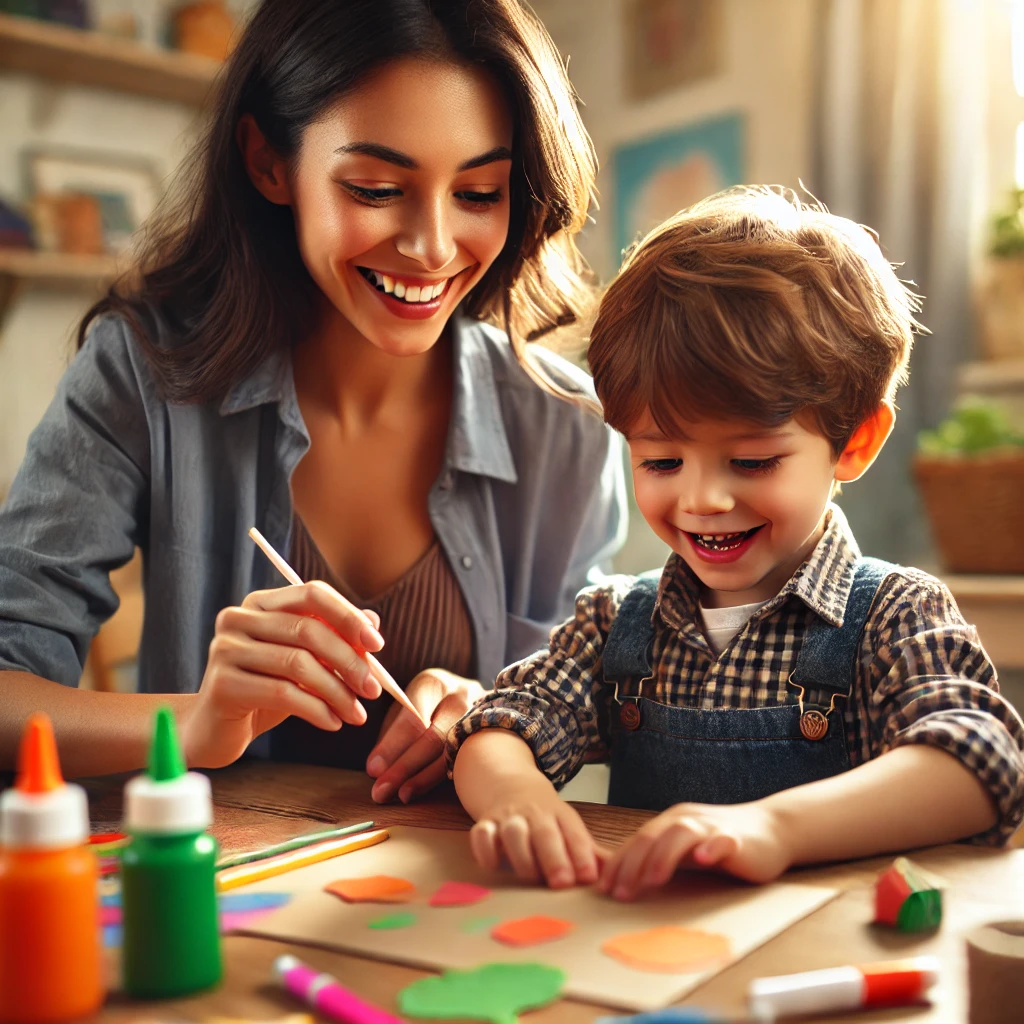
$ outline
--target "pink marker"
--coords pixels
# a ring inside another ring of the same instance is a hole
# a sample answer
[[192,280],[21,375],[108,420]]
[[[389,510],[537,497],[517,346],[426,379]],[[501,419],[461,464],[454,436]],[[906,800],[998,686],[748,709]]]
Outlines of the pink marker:
[[315,1009],[341,1024],[405,1024],[400,1019],[363,1001],[328,974],[318,972],[291,955],[282,955],[275,959],[273,968],[276,979],[291,993]]

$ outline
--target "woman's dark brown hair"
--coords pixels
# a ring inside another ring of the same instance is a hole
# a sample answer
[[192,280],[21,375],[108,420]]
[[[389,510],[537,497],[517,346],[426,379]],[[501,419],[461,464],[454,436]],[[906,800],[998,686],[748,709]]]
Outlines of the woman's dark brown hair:
[[[553,42],[531,11],[517,0],[263,0],[251,19],[222,77],[207,130],[169,196],[143,235],[135,272],[116,284],[85,316],[78,332],[81,346],[91,322],[103,313],[120,313],[132,324],[165,396],[173,402],[203,401],[219,397],[279,347],[292,345],[312,329],[317,290],[300,257],[291,209],[268,202],[251,183],[234,136],[241,116],[251,114],[274,151],[287,159],[297,152],[305,128],[374,69],[401,57],[417,56],[480,66],[495,78],[509,103],[515,128],[508,237],[502,252],[467,299],[464,312],[505,326],[522,363],[540,383],[547,383],[528,358],[528,342],[557,326],[574,322],[584,311],[591,292],[584,280],[586,269],[572,239],[586,221],[596,169],[592,146],[577,111],[574,94]],[[153,313],[170,325],[173,341],[155,337]]]

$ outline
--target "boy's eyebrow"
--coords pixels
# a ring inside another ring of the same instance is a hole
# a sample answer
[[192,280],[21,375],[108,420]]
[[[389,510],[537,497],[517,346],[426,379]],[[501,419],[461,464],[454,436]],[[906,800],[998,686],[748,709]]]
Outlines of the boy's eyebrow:
[[[792,431],[767,428],[762,430],[752,431],[746,431],[742,433],[727,436],[723,439],[729,441],[774,440],[784,439],[792,436]],[[675,439],[682,440],[692,440],[689,436],[680,430],[678,438],[671,438],[659,431],[655,430],[636,434],[630,434],[626,436],[627,441],[637,441],[664,442]]]
[[[418,169],[419,165],[413,158],[390,147],[377,143],[366,141],[348,143],[333,151],[337,154],[356,154],[372,157],[405,169]],[[506,146],[498,146],[478,156],[469,159],[458,166],[457,171],[465,171],[496,162],[513,159],[511,151]]]

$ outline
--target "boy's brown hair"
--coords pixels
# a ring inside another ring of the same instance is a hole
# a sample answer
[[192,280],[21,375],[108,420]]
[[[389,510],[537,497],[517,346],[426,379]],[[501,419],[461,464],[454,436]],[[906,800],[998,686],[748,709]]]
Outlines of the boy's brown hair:
[[716,194],[664,222],[630,251],[616,280],[607,289],[591,334],[588,359],[607,423],[625,434],[649,408],[656,425],[668,436],[684,435],[687,421],[741,418],[772,427],[802,413],[808,415],[839,456],[858,426],[905,381],[919,299],[900,282],[870,231],[815,204],[806,204],[783,188],[741,186]]

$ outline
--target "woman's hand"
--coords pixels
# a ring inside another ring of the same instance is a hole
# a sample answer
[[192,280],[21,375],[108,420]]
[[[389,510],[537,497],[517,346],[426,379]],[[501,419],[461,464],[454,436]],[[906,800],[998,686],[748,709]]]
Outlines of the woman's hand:
[[366,711],[357,698],[374,699],[382,692],[363,656],[364,651],[378,651],[383,645],[374,617],[356,608],[325,582],[311,583],[249,593],[240,606],[225,608],[218,614],[205,672],[199,692],[180,725],[187,763],[202,767],[219,767],[233,762],[255,738],[293,714],[324,730],[337,731],[344,723],[359,725],[366,721]]
[[372,798],[379,803],[387,802],[396,794],[404,804],[435,787],[445,776],[445,739],[449,730],[485,692],[478,682],[441,669],[431,669],[419,673],[408,685],[405,692],[424,719],[430,723],[428,728],[398,703],[392,706],[384,720],[378,741],[367,758],[367,773],[377,780],[372,789]]
[[736,805],[677,804],[665,811],[639,829],[604,865],[598,885],[599,890],[621,900],[630,900],[643,892],[666,884],[680,866],[720,870],[751,882],[768,882],[782,874],[793,862],[779,820],[761,801]]

